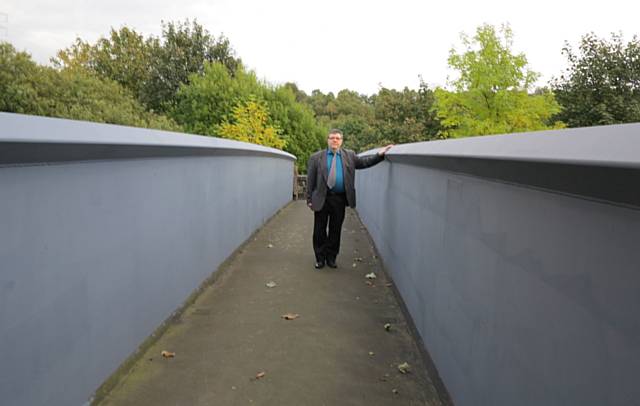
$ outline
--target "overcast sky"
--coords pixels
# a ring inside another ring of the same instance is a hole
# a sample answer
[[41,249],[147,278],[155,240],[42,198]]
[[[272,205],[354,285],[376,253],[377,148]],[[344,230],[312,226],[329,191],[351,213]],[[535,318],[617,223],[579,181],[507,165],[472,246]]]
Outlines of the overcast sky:
[[496,0],[385,1],[333,0],[314,1],[294,0],[211,0],[207,1],[173,0],[138,1],[134,0],[87,1],[79,0],[40,1],[36,0],[3,0],[0,4],[0,38],[31,54],[38,63],[46,63],[59,49],[67,47],[78,37],[91,42],[125,25],[141,33],[159,35],[162,21],[181,21],[194,18],[214,35],[224,34],[247,66],[257,72],[258,76],[276,84],[292,81],[309,94],[313,89],[336,92],[345,87],[368,95],[377,92],[380,86],[399,89],[404,87],[417,88],[421,77],[430,85],[446,85],[447,75],[451,75],[446,62],[449,49],[460,44],[460,32],[472,34],[479,25],[509,23],[514,33],[514,52],[525,52],[531,69],[543,75],[538,85],[545,85],[552,76],[559,76],[566,63],[561,51],[565,40],[576,45],[583,34],[591,31],[608,38],[611,32],[622,32],[626,41],[639,33],[640,2],[631,0],[581,1],[544,0],[532,1]]

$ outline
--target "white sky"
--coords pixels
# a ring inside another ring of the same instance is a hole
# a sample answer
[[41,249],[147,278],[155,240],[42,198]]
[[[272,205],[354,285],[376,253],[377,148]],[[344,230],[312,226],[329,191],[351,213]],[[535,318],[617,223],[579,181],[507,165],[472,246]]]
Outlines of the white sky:
[[622,32],[626,41],[640,33],[640,2],[631,0],[581,1],[544,0],[521,2],[514,0],[442,0],[437,2],[410,0],[326,0],[313,2],[301,0],[211,0],[207,1],[175,0],[136,1],[130,0],[89,1],[85,0],[3,0],[0,4],[0,40],[7,40],[19,49],[29,52],[38,63],[46,63],[59,49],[68,47],[78,36],[91,42],[108,34],[111,27],[118,28],[125,25],[141,33],[159,35],[162,21],[181,21],[194,18],[214,35],[224,34],[247,66],[272,83],[294,82],[309,94],[314,89],[336,92],[345,88],[368,94],[377,93],[380,84],[389,88],[418,87],[420,75],[430,85],[445,85],[449,72],[446,61],[449,49],[460,44],[460,33],[473,34],[480,24],[489,23],[497,26],[508,21],[514,33],[514,52],[525,52],[531,69],[542,74],[539,85],[545,85],[552,76],[559,76],[566,63],[561,51],[565,40],[575,46],[582,35],[591,31],[609,39],[611,31]]

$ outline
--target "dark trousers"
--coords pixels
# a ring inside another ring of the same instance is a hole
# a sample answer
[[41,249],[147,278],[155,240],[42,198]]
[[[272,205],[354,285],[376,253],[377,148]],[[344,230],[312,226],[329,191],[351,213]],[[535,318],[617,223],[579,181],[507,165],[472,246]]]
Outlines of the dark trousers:
[[[346,197],[344,194],[328,194],[323,207],[320,211],[314,212],[314,221],[313,246],[317,262],[329,259],[334,261],[339,252],[342,225],[345,217]],[[327,224],[328,226],[328,234],[327,231]]]

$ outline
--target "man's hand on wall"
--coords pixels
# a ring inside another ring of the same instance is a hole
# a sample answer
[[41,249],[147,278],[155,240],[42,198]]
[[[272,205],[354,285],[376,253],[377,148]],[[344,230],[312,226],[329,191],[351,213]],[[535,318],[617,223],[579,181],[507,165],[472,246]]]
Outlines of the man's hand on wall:
[[383,156],[394,146],[394,144],[390,144],[382,148],[378,151],[378,155]]

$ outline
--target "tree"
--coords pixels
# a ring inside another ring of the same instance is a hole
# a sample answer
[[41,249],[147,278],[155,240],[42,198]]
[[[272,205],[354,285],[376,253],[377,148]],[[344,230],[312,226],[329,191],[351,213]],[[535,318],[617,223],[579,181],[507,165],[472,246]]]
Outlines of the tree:
[[131,91],[140,101],[144,103],[151,76],[152,56],[153,49],[158,46],[157,39],[151,38],[145,40],[143,36],[135,31],[123,26],[119,31],[111,29],[109,38],[101,38],[93,45],[78,38],[72,46],[57,53],[57,57],[52,59],[55,67],[62,68],[76,68],[81,67],[94,72],[100,76],[115,81]]
[[326,95],[318,89],[314,89],[306,101],[306,102],[314,112],[317,119],[327,127],[330,126],[329,121],[337,119],[337,111],[334,94],[330,92]]
[[561,52],[567,57],[569,65],[564,74],[552,81],[552,87],[563,110],[555,117],[565,122],[570,127],[576,127],[635,122],[640,122],[640,41],[634,36],[632,40],[625,44],[621,34],[612,34],[610,41],[598,38],[594,33],[583,35],[577,54],[567,43]]
[[308,104],[308,101],[309,97],[303,90],[299,89],[296,83],[290,82],[286,82],[283,86],[289,89],[294,94],[295,98],[296,101],[303,104]]
[[281,149],[284,147],[285,143],[279,136],[279,130],[275,127],[268,125],[269,116],[267,106],[262,102],[257,102],[255,99],[240,103],[233,109],[233,122],[225,122],[220,127],[219,133],[222,137],[266,146]]
[[289,85],[271,87],[267,85],[262,95],[269,109],[271,118],[274,124],[282,130],[282,135],[286,142],[284,150],[296,156],[298,169],[301,173],[306,171],[308,157],[323,146],[325,142],[326,132],[317,122],[310,107],[296,101],[296,95]]
[[381,88],[378,93],[371,96],[364,95],[347,89],[341,90],[335,98],[333,93],[324,94],[319,90],[314,90],[311,96],[299,97],[315,111],[316,117],[325,131],[331,128],[338,128],[342,130],[345,136],[345,146],[359,152],[390,143],[401,143],[423,141],[436,138],[440,127],[439,122],[432,108],[434,102],[433,91],[422,82],[418,90],[406,88],[401,91],[385,88]]
[[330,128],[339,128],[343,131],[345,138],[344,146],[355,150],[359,150],[363,140],[374,138],[372,125],[374,114],[373,109],[368,96],[346,89],[341,90],[336,97],[332,92],[325,94],[316,88],[310,96],[298,96],[313,112],[323,135],[319,136],[321,148],[326,146],[326,135]]
[[221,136],[220,130],[223,123],[234,123],[235,108],[250,101],[263,104],[267,110],[267,125],[277,128],[281,137],[285,142],[284,149],[298,157],[297,165],[300,171],[306,170],[307,157],[321,147],[324,136],[322,128],[318,126],[310,109],[295,101],[295,95],[289,86],[274,86],[258,80],[254,72],[246,70],[240,65],[232,76],[221,63],[206,64],[204,75],[193,74],[188,85],[182,86],[177,95],[176,102],[171,114],[174,119],[185,127],[186,131],[197,134],[215,136]]
[[33,114],[42,115],[44,112],[38,97],[38,81],[40,70],[36,63],[32,61],[30,55],[25,52],[17,52],[13,46],[8,43],[0,42],[0,111],[27,114]]
[[117,31],[112,29],[108,38],[101,38],[93,45],[78,38],[72,46],[58,52],[57,57],[52,60],[58,68],[81,66],[101,76],[115,81],[132,91],[138,100],[150,109],[159,112],[167,112],[173,106],[177,92],[181,85],[188,84],[189,77],[193,74],[203,75],[206,63],[220,62],[232,76],[241,63],[231,46],[229,40],[222,35],[216,38],[195,21],[162,23],[162,34],[160,38],[152,37],[145,38],[134,30],[124,27]]
[[217,62],[226,68],[228,73],[233,75],[241,64],[230,44],[229,40],[223,36],[216,39],[211,34],[195,21],[191,24],[188,19],[185,23],[163,23],[162,43],[153,48],[153,53],[149,85],[147,89],[145,101],[149,107],[159,111],[166,111],[175,101],[175,97],[181,85],[189,83],[189,78],[194,74],[203,75],[207,63]]
[[374,110],[369,96],[346,89],[340,90],[334,100],[329,103],[330,110],[328,111],[334,118],[328,122],[330,128],[340,128],[344,134],[344,146],[357,151],[361,150],[366,140],[369,140],[375,137],[374,129],[372,125],[374,121]]
[[539,94],[528,94],[539,75],[528,69],[526,56],[522,54],[514,55],[511,50],[513,37],[511,29],[507,26],[503,26],[499,34],[492,25],[484,25],[477,28],[475,37],[470,38],[463,34],[461,38],[465,51],[459,54],[452,48],[448,60],[450,67],[458,71],[459,77],[450,83],[455,91],[448,91],[438,87],[435,91],[435,104],[434,109],[444,128],[440,134],[443,138],[541,130],[561,127],[562,123],[551,123],[552,116],[559,111],[559,106],[550,92]]
[[111,80],[102,78],[80,66],[66,68],[59,70],[48,67],[38,66],[25,52],[17,52],[10,44],[2,43],[0,47],[0,110],[10,112],[124,125],[180,131],[180,127],[174,122],[166,117],[148,112],[132,95],[129,90]]
[[237,68],[233,77],[222,63],[206,63],[203,75],[193,74],[189,80],[189,84],[181,87],[177,93],[174,105],[170,113],[171,117],[183,126],[187,132],[202,135],[217,136],[219,127],[223,123],[232,120],[234,108],[253,97],[257,100],[262,100],[263,89],[254,72],[247,71],[241,66]]
[[406,87],[401,91],[383,88],[372,98],[375,112],[375,126],[378,139],[374,141],[373,145],[366,145],[367,150],[377,145],[392,143],[403,143],[424,141],[436,138],[440,129],[440,124],[433,109],[434,99],[433,91],[425,83],[421,83],[417,91]]

